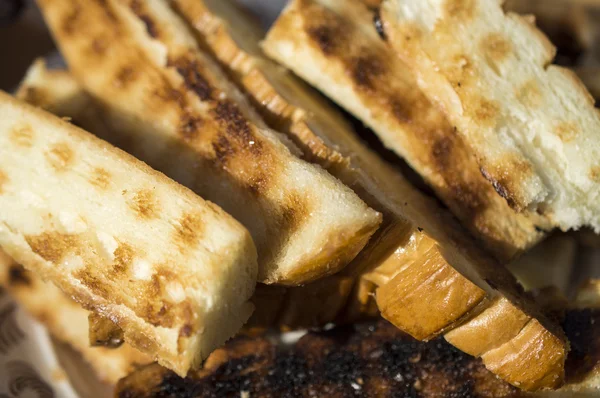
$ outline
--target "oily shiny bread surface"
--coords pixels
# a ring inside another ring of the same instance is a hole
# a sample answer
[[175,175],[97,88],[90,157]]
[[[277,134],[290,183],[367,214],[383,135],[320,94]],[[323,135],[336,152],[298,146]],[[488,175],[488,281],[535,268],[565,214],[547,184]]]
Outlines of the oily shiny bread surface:
[[259,279],[264,282],[296,285],[339,271],[362,249],[380,222],[380,215],[366,206],[352,191],[321,169],[296,158],[297,149],[280,135],[266,128],[238,91],[231,85],[215,63],[197,47],[192,35],[165,2],[151,1],[126,2],[40,1],[41,7],[73,74],[93,96],[108,108],[107,117],[114,131],[124,133],[108,139],[225,209],[249,229],[257,245],[259,256]]
[[597,131],[600,126],[600,115],[590,94],[572,71],[551,64],[556,50],[545,35],[535,27],[534,20],[504,11],[498,0],[431,0],[425,1],[391,0],[384,2],[381,8],[384,29],[389,38],[389,43],[417,75],[420,86],[426,94],[442,108],[476,157],[483,174],[514,209],[535,211],[563,230],[585,226],[600,228],[599,196]]
[[0,100],[0,160],[0,243],[5,251],[17,261],[53,283],[85,307],[109,318],[123,329],[127,342],[183,375],[191,366],[198,366],[206,355],[238,330],[251,314],[252,306],[248,301],[254,289],[257,268],[255,248],[247,230],[214,204],[207,202],[132,157],[57,117],[0,93]]
[[5,288],[27,311],[47,328],[53,337],[75,349],[91,366],[98,378],[104,382],[113,385],[140,366],[152,363],[151,357],[133,348],[126,343],[118,348],[112,349],[101,347],[90,347],[88,340],[88,312],[51,283],[43,281],[33,273],[26,270],[5,254],[0,252],[0,285]]
[[290,3],[268,34],[263,46],[269,56],[285,65],[371,127],[385,145],[404,158],[426,181],[472,233],[477,237],[502,261],[506,261],[535,244],[542,236],[543,223],[538,223],[537,216],[530,214],[519,214],[512,210],[482,175],[475,157],[442,112],[423,93],[408,66],[399,59],[378,34],[372,20],[378,15],[359,2],[346,0],[297,0]]

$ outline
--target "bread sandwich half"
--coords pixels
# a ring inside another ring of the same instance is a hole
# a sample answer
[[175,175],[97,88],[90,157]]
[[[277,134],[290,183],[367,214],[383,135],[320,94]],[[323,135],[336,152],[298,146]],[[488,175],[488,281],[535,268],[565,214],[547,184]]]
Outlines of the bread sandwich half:
[[51,1],[39,0],[39,4],[73,75],[105,109],[105,119],[116,134],[105,138],[155,167],[202,196],[217,203],[249,229],[257,246],[259,258],[259,281],[297,286],[341,270],[365,245],[380,223],[382,217],[357,197],[355,193],[322,169],[298,158],[299,150],[281,135],[268,128],[214,61],[199,48],[192,34],[165,0],[134,1]]
[[[536,310],[535,305],[519,292],[513,277],[497,263],[479,250],[456,223],[437,204],[420,193],[395,170],[366,147],[339,114],[289,72],[265,59],[257,45],[256,31],[242,12],[229,2],[176,0],[172,5],[194,29],[201,44],[212,52],[224,68],[241,86],[270,124],[279,126],[309,156],[347,184],[371,207],[383,214],[382,226],[370,243],[345,271],[307,286],[262,295],[262,300],[275,303],[270,316],[284,325],[296,320],[323,322],[340,308],[345,316],[370,311],[370,292],[374,295],[383,316],[405,331],[420,339],[428,340],[443,333],[456,346],[476,356],[483,356],[485,364],[506,379],[527,389],[556,386],[560,383],[565,351],[564,341],[559,327]],[[537,369],[532,373],[522,371],[529,367]],[[355,283],[351,290],[348,282]]]
[[399,59],[382,38],[374,21],[378,15],[361,2],[349,0],[298,0],[290,2],[269,32],[263,44],[266,53],[325,94],[372,129],[386,146],[402,157],[434,189],[438,196],[473,234],[502,262],[507,262],[539,241],[544,234],[545,224],[536,214],[523,214],[513,211],[482,175],[476,159],[471,153],[468,146],[437,106],[425,96],[407,65]]
[[504,10],[497,0],[445,1],[388,0],[381,7],[382,26],[390,44],[416,75],[421,89],[442,109],[476,158],[483,175],[515,211],[540,213],[551,224],[565,230],[588,226],[600,231],[600,170],[598,160],[600,152],[600,114],[594,106],[594,100],[573,72],[552,64],[556,47],[536,28],[534,19],[520,16]]
[[253,306],[248,301],[253,293],[257,274],[256,250],[248,231],[216,205],[206,201],[134,158],[56,116],[17,100],[5,93],[0,93],[0,244],[7,254],[45,280],[52,282],[84,307],[109,319],[123,330],[127,342],[183,376],[190,367],[198,367],[209,353],[238,331],[251,314]]

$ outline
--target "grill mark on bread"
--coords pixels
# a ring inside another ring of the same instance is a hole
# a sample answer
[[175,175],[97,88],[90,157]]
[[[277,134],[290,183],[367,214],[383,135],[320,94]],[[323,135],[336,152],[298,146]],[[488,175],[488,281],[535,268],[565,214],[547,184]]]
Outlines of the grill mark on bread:
[[136,16],[142,21],[149,36],[153,38],[157,38],[160,33],[158,26],[152,18],[146,13],[145,8],[140,1],[136,0],[132,0],[129,5],[129,7]]
[[589,177],[592,181],[599,182],[600,182],[600,164],[599,166],[595,166],[590,169]]
[[126,273],[129,267],[132,262],[135,255],[135,251],[129,244],[125,243],[120,243],[114,253],[115,258],[113,268],[115,272],[120,273]]
[[25,239],[33,252],[41,257],[45,260],[54,263],[58,263],[68,254],[77,251],[79,246],[81,243],[81,239],[78,235],[70,234],[64,234],[56,232],[45,232],[41,234],[25,236]]
[[17,126],[13,128],[10,132],[9,138],[13,145],[25,148],[29,148],[33,145],[34,137],[34,133],[32,128],[28,125],[20,125],[22,126]]
[[576,138],[578,131],[577,125],[575,123],[562,121],[556,125],[554,131],[557,136],[564,142],[569,142]]
[[67,169],[74,161],[75,154],[71,148],[66,142],[60,142],[53,145],[49,151],[45,153],[45,156],[50,165],[57,171],[63,171]]
[[76,27],[75,25],[77,22],[81,13],[81,9],[79,4],[72,4],[72,9],[70,13],[63,19],[60,30],[67,36],[71,36],[74,32]]
[[531,80],[526,83],[518,90],[517,94],[517,98],[525,105],[534,108],[538,108],[542,104],[543,98],[538,84],[536,80]]
[[214,89],[207,80],[200,72],[202,68],[194,58],[182,57],[173,61],[169,60],[168,66],[173,67],[177,70],[178,74],[182,77],[186,86],[191,90],[203,101],[209,101],[213,99],[213,95]]
[[136,71],[134,67],[127,65],[123,65],[119,71],[115,76],[115,85],[118,87],[126,87],[130,83],[134,81],[136,76]]
[[157,211],[158,206],[156,200],[153,190],[149,189],[141,189],[134,193],[133,198],[128,202],[128,206],[135,212],[138,217],[147,220],[155,218],[158,216]]
[[466,106],[465,109],[470,110],[471,116],[475,119],[480,123],[488,124],[493,124],[496,120],[499,113],[499,106],[493,101],[482,97],[474,99],[471,106]]
[[105,39],[104,39],[100,37],[98,38],[92,39],[88,53],[95,56],[99,57],[103,56],[106,52],[108,45]]
[[6,185],[9,181],[7,174],[0,169],[0,195],[4,193],[4,189]]
[[194,117],[187,114],[184,114],[182,117],[178,132],[181,136],[186,142],[194,142],[198,138],[200,134],[200,130],[204,123],[202,119],[198,117]]
[[95,167],[92,171],[88,179],[91,184],[101,190],[105,190],[110,186],[112,176],[106,169],[99,167]]
[[353,80],[358,87],[371,90],[374,88],[374,80],[377,79],[385,72],[384,65],[376,56],[370,55],[364,55],[350,60],[350,74]]
[[471,19],[474,15],[475,9],[475,4],[474,0],[446,0],[444,4],[444,10],[445,14],[449,17],[458,19],[465,20]]
[[506,39],[502,34],[498,33],[492,33],[485,37],[481,40],[480,45],[484,53],[491,61],[499,63],[505,60],[509,56],[512,51],[512,46],[511,42]]
[[186,213],[181,218],[174,226],[175,230],[173,237],[174,242],[182,253],[191,248],[194,248],[204,232],[204,225],[201,216],[195,213]]

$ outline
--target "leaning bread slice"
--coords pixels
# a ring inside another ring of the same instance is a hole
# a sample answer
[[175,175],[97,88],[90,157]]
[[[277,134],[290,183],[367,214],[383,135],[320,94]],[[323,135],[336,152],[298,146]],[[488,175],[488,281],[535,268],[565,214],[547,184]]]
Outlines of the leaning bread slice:
[[[269,56],[286,66],[330,97],[374,130],[383,143],[405,159],[425,180],[471,232],[483,242],[503,263],[538,242],[543,233],[535,227],[543,227],[535,215],[518,214],[509,207],[504,199],[499,196],[481,174],[479,166],[466,145],[443,114],[420,90],[416,79],[379,36],[373,22],[375,14],[360,2],[349,0],[297,0],[290,3],[268,34],[263,46]],[[249,62],[238,63],[245,67]]]
[[280,135],[267,129],[239,91],[231,84],[213,61],[198,48],[193,36],[165,1],[108,1],[101,2],[38,1],[74,75],[92,95],[106,107],[106,118],[113,130],[124,133],[107,138],[208,199],[214,201],[239,220],[249,229],[257,245],[259,256],[259,279],[265,282],[295,285],[337,272],[356,256],[379,225],[380,215],[366,206],[351,190],[320,168],[299,159],[293,154],[297,149]]
[[74,349],[90,364],[96,375],[100,380],[112,385],[138,367],[153,362],[150,357],[133,348],[127,343],[115,349],[111,349],[99,347],[90,347],[88,343],[88,312],[51,283],[45,283],[32,272],[27,271],[4,253],[0,253],[0,285],[4,288],[33,316],[48,328],[53,337],[59,341],[67,344]]
[[591,96],[573,72],[551,64],[556,49],[535,26],[532,19],[505,12],[498,0],[449,1],[429,0],[388,0],[381,5],[385,33],[398,55],[407,62],[415,73],[424,92],[441,106],[476,157],[483,173],[497,191],[514,209],[536,211],[548,218],[551,223],[565,230],[588,225],[600,231],[600,165],[598,161],[600,153],[600,115]]
[[254,289],[257,268],[255,248],[247,231],[220,208],[200,198],[139,161],[91,135],[52,115],[0,92],[0,244],[11,257],[54,284],[85,307],[109,318],[124,331],[127,342],[183,375],[191,367],[197,367],[209,353],[237,331],[252,313],[252,306],[248,301]]

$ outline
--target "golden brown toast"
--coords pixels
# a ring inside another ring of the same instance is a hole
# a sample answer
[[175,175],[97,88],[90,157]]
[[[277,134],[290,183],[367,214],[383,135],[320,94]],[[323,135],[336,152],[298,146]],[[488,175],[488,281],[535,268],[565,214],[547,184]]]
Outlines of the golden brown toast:
[[296,157],[297,148],[282,136],[267,128],[242,95],[226,78],[215,63],[198,48],[192,34],[164,1],[38,1],[74,76],[106,108],[105,117],[113,131],[124,133],[117,136],[105,137],[210,200],[218,204],[248,227],[256,243],[259,254],[259,279],[264,282],[297,285],[339,271],[363,248],[380,223],[381,216],[368,207],[349,189],[323,170]]
[[525,215],[514,212],[481,174],[480,168],[465,142],[457,135],[445,116],[420,90],[416,79],[380,37],[372,21],[377,14],[359,2],[348,0],[299,0],[290,2],[265,39],[263,46],[268,55],[289,68],[372,128],[385,145],[404,158],[425,180],[468,229],[477,237],[504,263],[536,243],[542,236],[542,225],[537,222],[535,215]]
[[13,98],[5,93],[0,94],[0,246],[14,259],[46,280],[52,282],[86,308],[109,318],[124,331],[127,342],[183,375],[191,367],[197,367],[210,352],[238,331],[251,314],[253,307],[248,301],[254,290],[257,270],[256,251],[248,231],[216,205],[202,199],[136,159],[57,117]]
[[133,348],[127,342],[115,350],[101,347],[90,347],[88,340],[88,312],[51,283],[45,283],[33,273],[26,270],[5,254],[0,251],[0,285],[4,288],[33,316],[45,326],[57,341],[66,343],[77,351],[90,365],[99,379],[113,385],[140,366],[152,363],[151,357]]
[[556,49],[545,35],[537,29],[532,18],[525,18],[504,10],[497,0],[448,1],[428,0],[387,0],[380,6],[384,29],[390,44],[416,75],[423,91],[441,107],[470,148],[484,175],[516,211],[535,211],[548,219],[551,224],[565,230],[589,226],[600,231],[600,189],[598,169],[600,114],[594,106],[594,100],[573,72],[552,64]]

